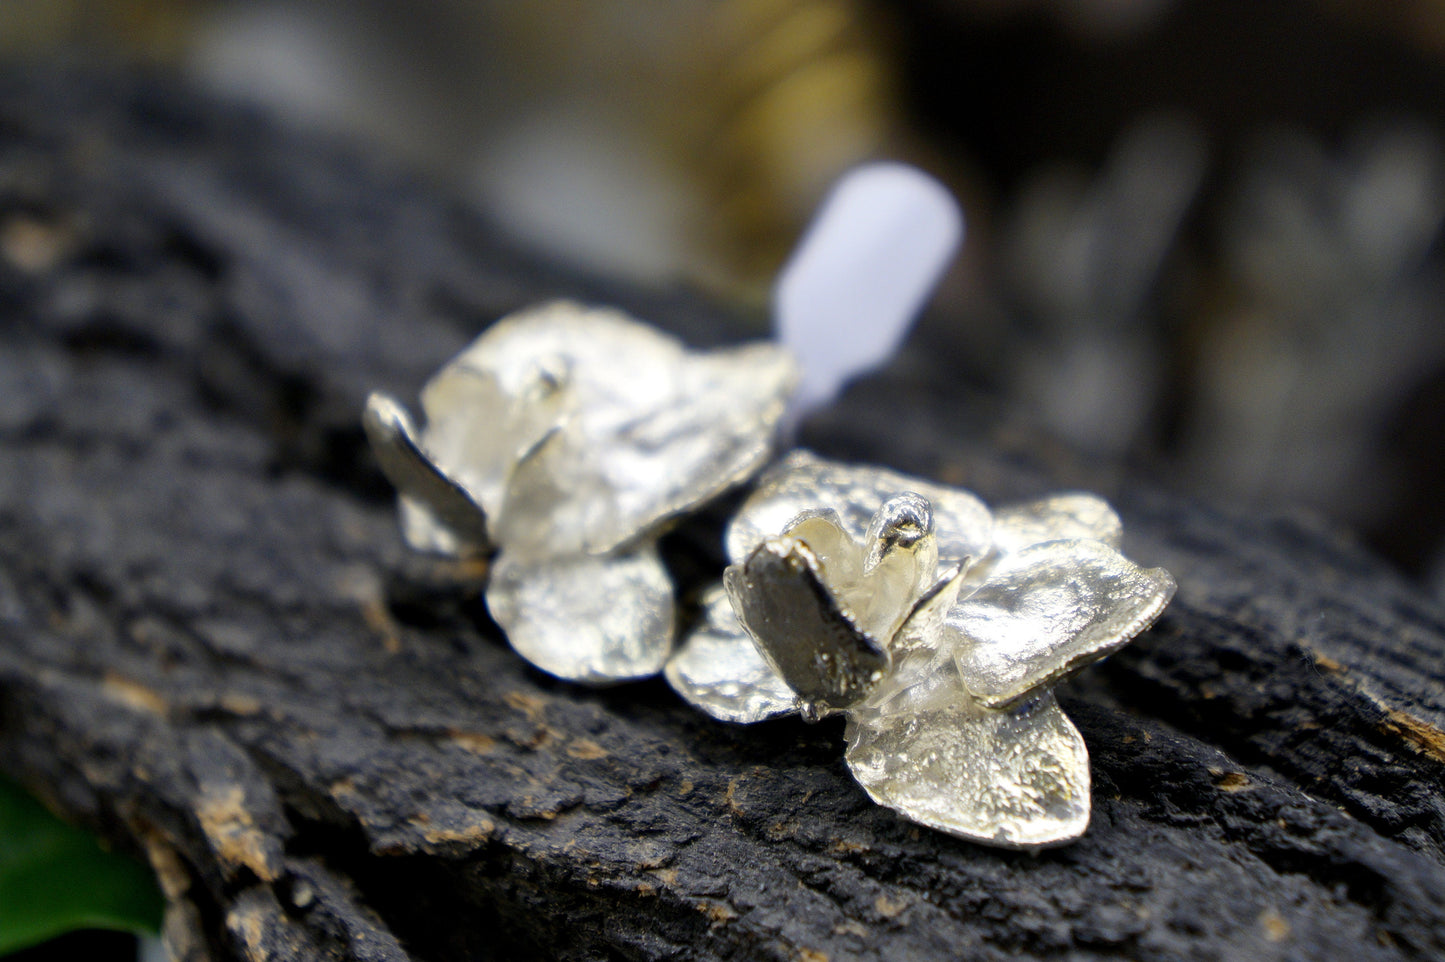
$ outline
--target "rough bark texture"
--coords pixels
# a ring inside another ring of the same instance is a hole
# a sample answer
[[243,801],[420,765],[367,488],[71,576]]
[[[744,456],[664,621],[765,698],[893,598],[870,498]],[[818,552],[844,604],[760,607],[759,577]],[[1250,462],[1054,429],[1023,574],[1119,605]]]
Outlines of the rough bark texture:
[[[62,812],[151,861],[171,898],[166,935],[183,958],[905,959],[1039,957],[1400,959],[1445,952],[1445,614],[1331,529],[1294,517],[1248,517],[1178,499],[1074,461],[964,392],[926,342],[808,425],[803,439],[827,455],[879,461],[1011,500],[1061,486],[1090,486],[1117,499],[1133,558],[1172,569],[1181,592],[1156,629],[1063,692],[1094,757],[1094,821],[1082,842],[1035,856],[984,849],[913,827],[869,803],[841,763],[841,728],[788,721],[737,730],[694,715],[657,682],[592,692],[549,681],[510,653],[480,604],[472,570],[411,557],[399,543],[392,502],[363,445],[356,414],[371,387],[412,397],[426,376],[493,316],[563,293],[620,303],[701,343],[738,329],[696,298],[649,298],[568,278],[505,249],[481,223],[424,186],[366,158],[154,82],[6,76],[0,83],[0,765]],[[716,571],[719,512],[670,536],[667,549],[685,585]]]

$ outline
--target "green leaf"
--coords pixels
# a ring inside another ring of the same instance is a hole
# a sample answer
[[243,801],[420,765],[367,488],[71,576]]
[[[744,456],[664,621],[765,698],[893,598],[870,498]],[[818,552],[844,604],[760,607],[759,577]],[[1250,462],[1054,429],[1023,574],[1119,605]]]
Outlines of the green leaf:
[[164,900],[150,870],[133,859],[103,849],[97,838],[56,818],[27,793],[9,781],[0,779],[0,955],[79,929],[110,929],[153,934],[159,929]]

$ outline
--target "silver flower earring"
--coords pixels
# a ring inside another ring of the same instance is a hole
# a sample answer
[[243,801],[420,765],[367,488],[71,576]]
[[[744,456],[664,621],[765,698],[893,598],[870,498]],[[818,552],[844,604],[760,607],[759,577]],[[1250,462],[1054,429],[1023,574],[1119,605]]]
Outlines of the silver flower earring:
[[458,557],[494,555],[485,600],[515,650],[540,669],[569,680],[600,685],[649,676],[659,672],[673,648],[674,592],[655,542],[670,521],[752,476],[769,458],[773,436],[798,373],[787,351],[767,342],[708,352],[688,351],[678,340],[616,311],[556,301],[501,319],[433,377],[421,394],[426,423],[419,432],[402,404],[380,393],[369,397],[362,422],[382,468],[399,491],[404,538],[413,548]]
[[1051,686],[1117,649],[1151,624],[1175,592],[1174,580],[1162,569],[1141,569],[1117,552],[1122,526],[1109,505],[1091,494],[1069,494],[991,512],[971,494],[877,467],[840,465],[797,451],[766,475],[728,528],[725,585],[705,595],[703,622],[668,663],[665,674],[675,690],[696,707],[718,719],[746,724],[795,712],[809,719],[846,714],[846,763],[870,797],[913,821],[983,844],[1028,849],[1067,842],[1084,833],[1090,814],[1090,775],[1086,746],[1051,694]]
[[656,537],[671,520],[752,476],[762,465],[800,379],[794,352],[806,359],[807,376],[792,415],[829,398],[847,378],[885,359],[953,254],[962,232],[961,214],[945,189],[922,172],[894,163],[857,168],[838,184],[777,282],[775,322],[784,345],[760,343],[714,352],[689,352],[675,339],[618,312],[559,303],[529,309],[499,321],[435,376],[421,393],[426,425],[418,432],[402,404],[381,394],[369,397],[363,422],[382,469],[399,490],[404,535],[413,548],[454,556],[494,556],[486,603],[516,650],[535,665],[559,677],[590,684],[642,678],[660,672],[673,644],[673,592],[656,550]]

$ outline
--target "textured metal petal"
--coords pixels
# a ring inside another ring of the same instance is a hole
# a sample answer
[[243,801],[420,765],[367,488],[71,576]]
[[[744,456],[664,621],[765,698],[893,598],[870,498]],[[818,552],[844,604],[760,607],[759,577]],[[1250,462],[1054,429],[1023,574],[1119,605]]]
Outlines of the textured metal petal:
[[975,842],[1010,848],[1037,848],[1071,841],[1086,831],[1090,810],[1090,774],[1087,750],[1080,734],[1047,692],[1008,710],[983,708],[966,693],[953,670],[944,670],[925,675],[933,683],[915,685],[888,696],[881,705],[850,711],[846,733],[848,766],[872,799],[917,823]]
[[775,344],[761,343],[710,352],[688,352],[679,341],[620,313],[558,303],[507,318],[490,331],[464,357],[467,364],[501,372],[506,365],[535,364],[551,356],[565,362],[568,415],[560,428],[521,459],[509,478],[503,509],[496,521],[497,540],[510,551],[531,557],[571,553],[601,553],[625,546],[672,517],[689,510],[750,477],[769,458],[773,434],[798,376],[792,356]]
[[823,581],[832,588],[860,580],[863,576],[865,549],[843,529],[837,512],[831,509],[817,509],[805,513],[796,518],[783,533],[806,544],[818,561]]
[[940,634],[947,616],[954,606],[967,575],[966,564],[955,563],[936,575],[933,584],[921,593],[904,621],[889,643],[889,649],[896,662],[901,655],[917,650],[936,650],[940,645]]
[[667,663],[665,675],[672,688],[693,706],[719,720],[747,724],[798,712],[797,695],[764,660],[752,639],[742,627],[722,586],[713,586],[703,598],[704,616],[701,625],[693,631]]
[[855,541],[840,525],[838,513],[832,509],[818,509],[798,516],[784,534],[806,546],[814,557],[820,579],[856,627],[886,647],[904,619],[909,615],[923,585],[932,580],[937,566],[937,553],[930,506],[921,496],[907,492],[885,502],[873,516],[865,545]]
[[589,400],[603,400],[612,408],[639,409],[653,397],[656,388],[618,375],[632,371],[644,376],[641,381],[656,381],[658,366],[673,359],[684,350],[678,339],[615,309],[590,307],[570,301],[558,300],[531,306],[498,319],[447,365],[449,369],[479,372],[493,377],[503,396],[519,401],[535,390],[537,370],[549,370],[565,379],[567,386]]
[[489,336],[485,333],[474,346],[443,368],[425,385],[420,399],[428,421],[421,437],[421,447],[435,464],[464,487],[495,518],[500,517],[507,484],[515,464],[559,427],[567,416],[571,398],[567,384],[570,374],[566,357],[540,356],[505,372],[478,369],[469,362],[472,350]]
[[864,543],[871,520],[881,504],[895,495],[913,491],[931,503],[940,561],[955,561],[980,557],[990,548],[992,520],[988,509],[970,493],[880,467],[842,464],[825,460],[805,451],[795,451],[762,477],[755,492],[748,498],[729,527],[725,544],[730,560],[741,563],[764,539],[782,533],[798,514],[822,507],[836,511],[845,530],[859,543]]
[[1174,579],[1163,569],[1142,569],[1106,545],[1096,541],[1063,541],[1039,544],[1000,558],[985,584],[954,607],[945,622],[964,683],[984,706],[1004,706],[1022,698],[1034,689],[1054,683],[1118,649],[1154,621],[1175,591]]
[[1001,507],[994,510],[993,544],[996,551],[1003,553],[1013,552],[1043,542],[1065,540],[1095,540],[1118,549],[1122,536],[1122,525],[1118,516],[1106,501],[1093,494],[1079,492],[1056,495],[1035,501]]
[[367,400],[363,416],[363,425],[374,453],[384,473],[401,494],[403,534],[414,549],[452,555],[486,554],[491,550],[486,511],[468,490],[440,469],[422,452],[410,417],[399,403],[384,394],[373,393]]
[[765,660],[800,698],[803,715],[810,719],[857,702],[876,686],[891,665],[887,649],[860,629],[851,613],[841,608],[821,576],[817,557],[799,540],[785,536],[764,541],[743,564],[730,566],[724,573],[724,584],[739,621],[755,641]]
[[835,590],[844,606],[853,612],[860,627],[871,636],[887,645],[911,611],[923,587],[932,581],[937,567],[937,545],[931,508],[927,500],[914,492],[905,492],[889,499],[880,506],[871,521],[865,542],[867,553],[863,565],[864,573],[857,583]]
[[517,562],[504,552],[495,564],[486,595],[488,607],[514,649],[536,667],[564,679],[587,684],[605,684],[649,677],[661,671],[670,653],[674,631],[673,587],[654,546],[617,556],[577,556],[534,563]]

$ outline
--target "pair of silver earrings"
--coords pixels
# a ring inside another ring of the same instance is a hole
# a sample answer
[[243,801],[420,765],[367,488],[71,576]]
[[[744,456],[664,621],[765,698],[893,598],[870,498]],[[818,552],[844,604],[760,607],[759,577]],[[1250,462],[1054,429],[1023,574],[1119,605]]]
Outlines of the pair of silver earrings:
[[699,626],[676,644],[673,586],[658,554],[657,539],[671,522],[764,470],[799,374],[789,350],[770,341],[703,353],[619,312],[554,302],[501,319],[437,374],[421,392],[426,424],[419,431],[403,406],[383,394],[369,397],[363,423],[382,468],[399,490],[403,534],[412,548],[449,555],[492,557],[486,604],[518,653],[545,672],[586,685],[625,682],[662,673],[681,697],[716,719],[745,724],[796,712],[809,721],[837,713],[846,716],[847,765],[869,796],[914,822],[983,844],[1029,849],[1068,842],[1083,834],[1090,816],[1090,776],[1086,745],[1051,693],[1054,685],[1117,649],[1150,625],[1173,594],[1175,583],[1163,569],[1142,569],[1119,554],[1120,520],[1104,501],[1089,494],[1067,494],[991,511],[970,493],[879,467],[839,464],[796,450],[767,469],[728,527],[722,582],[705,593]]

